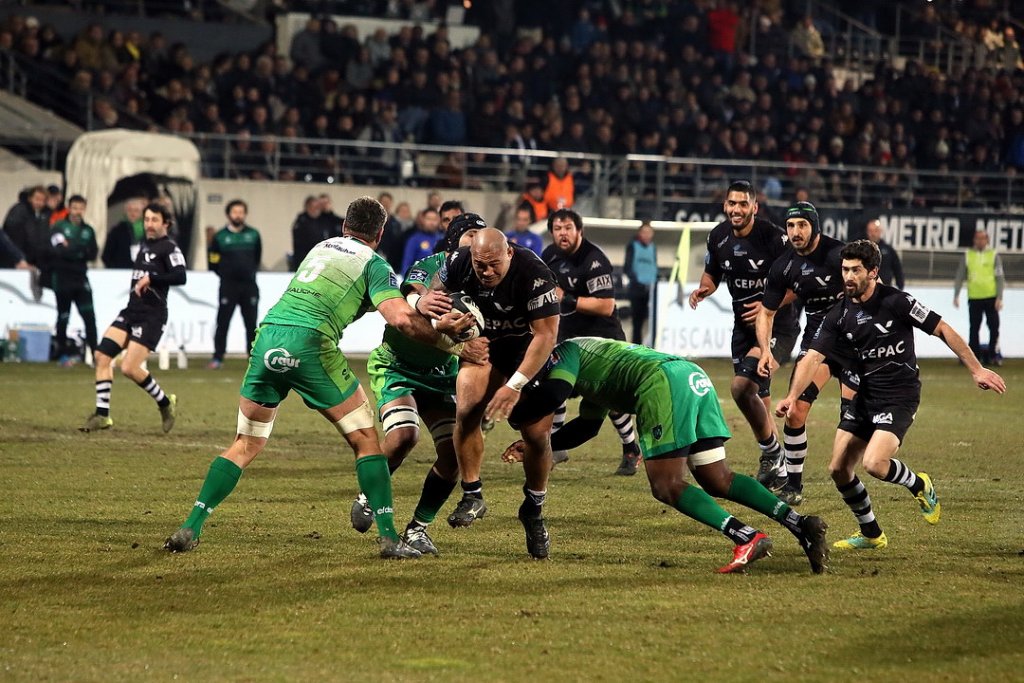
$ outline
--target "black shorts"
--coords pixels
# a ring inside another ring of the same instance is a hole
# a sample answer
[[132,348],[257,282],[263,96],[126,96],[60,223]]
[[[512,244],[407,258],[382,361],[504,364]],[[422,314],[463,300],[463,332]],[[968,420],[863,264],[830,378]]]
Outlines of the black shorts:
[[781,330],[777,328],[773,329],[773,336],[771,340],[771,347],[773,356],[779,364],[784,364],[788,362],[792,359],[792,353],[799,335],[799,327],[795,326],[790,326]]
[[[828,367],[830,372],[841,384],[850,388],[854,391],[858,391],[860,380],[859,375],[849,368],[845,360],[827,357],[823,363]],[[798,398],[798,400],[813,404],[818,395],[818,387],[812,382]],[[801,349],[796,359],[790,379],[791,384],[796,370],[796,365],[807,353],[807,349]]]
[[[527,384],[522,390],[520,398],[508,418],[509,427],[518,430],[525,425],[529,425],[553,413],[563,402],[560,397],[555,399],[551,394],[552,383],[535,379]],[[539,376],[544,374],[542,370]]]
[[761,376],[757,370],[759,359],[752,356],[743,356],[738,359],[734,356],[733,361],[734,375],[748,380],[758,385],[757,397],[764,398],[770,396],[770,390],[771,378]]
[[167,311],[130,311],[127,307],[120,312],[110,326],[127,332],[129,341],[135,341],[145,346],[152,351],[155,350],[165,330],[167,319]]
[[859,394],[847,409],[842,412],[838,429],[845,431],[866,442],[870,440],[875,431],[886,431],[896,435],[901,444],[915,417],[919,403],[919,395],[898,401],[887,399],[883,400],[866,398]]

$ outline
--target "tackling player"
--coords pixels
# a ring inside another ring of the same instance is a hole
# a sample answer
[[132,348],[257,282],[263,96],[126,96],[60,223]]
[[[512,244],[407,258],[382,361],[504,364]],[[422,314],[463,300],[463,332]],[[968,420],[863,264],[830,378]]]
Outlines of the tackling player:
[[[377,411],[385,434],[383,448],[392,475],[419,441],[419,424],[421,416],[431,435],[437,457],[424,481],[419,501],[402,536],[406,543],[424,554],[437,554],[438,550],[426,530],[450,495],[459,479],[459,470],[452,439],[455,423],[455,407],[454,400],[459,363],[454,353],[461,353],[463,359],[480,364],[486,363],[487,339],[478,338],[457,346],[451,353],[427,345],[405,336],[388,324],[381,345],[371,353],[367,365],[373,392],[377,398]],[[414,264],[406,275],[402,290],[411,307],[435,320],[451,309],[450,300],[443,292],[427,289],[450,253],[471,243],[473,235],[487,223],[477,214],[460,214],[448,223],[442,251]],[[364,494],[360,493],[353,503],[350,516],[353,527],[362,534],[372,526],[373,512]],[[442,204],[442,221],[446,212]]]
[[501,232],[493,228],[483,228],[474,237],[470,248],[459,248],[439,273],[440,283],[451,292],[462,291],[471,297],[486,319],[484,334],[489,340],[490,366],[462,365],[457,378],[457,412],[454,441],[462,478],[463,497],[448,521],[453,526],[467,526],[486,512],[480,477],[484,448],[481,423],[484,416],[497,422],[507,418],[513,427],[520,429],[526,445],[524,500],[517,515],[524,526],[528,552],[535,558],[548,557],[549,539],[542,514],[551,462],[550,431],[552,420],[551,410],[538,414],[528,398],[531,381],[545,364],[556,342],[559,322],[559,303],[553,275],[536,254],[526,248],[510,244]]
[[132,380],[155,400],[160,412],[163,432],[169,432],[174,425],[176,413],[176,395],[165,393],[144,365],[149,353],[154,350],[163,334],[168,316],[167,298],[169,287],[185,284],[187,275],[185,258],[178,246],[167,234],[173,220],[170,211],[155,201],[144,209],[143,222],[146,237],[134,261],[129,302],[106,331],[95,352],[95,376],[96,410],[79,429],[84,432],[107,429],[113,425],[110,410],[113,375],[112,360],[125,349],[125,354],[121,362],[122,373]]
[[[552,448],[574,448],[596,436],[606,413],[611,410],[635,414],[645,466],[653,497],[691,518],[722,532],[735,546],[733,559],[717,571],[724,573],[742,571],[747,565],[768,554],[773,544],[766,534],[741,522],[719,506],[710,496],[725,498],[762,513],[783,525],[795,536],[808,557],[814,574],[826,571],[828,559],[824,520],[798,514],[753,478],[729,470],[723,443],[730,437],[713,384],[700,367],[684,359],[620,341],[584,337],[560,342],[552,355],[549,368],[530,397],[539,410],[559,404],[574,393],[582,397],[579,416],[552,436]],[[502,455],[505,460],[520,458],[521,444],[517,441]],[[692,486],[685,481],[684,462],[688,465],[700,487]]]
[[[559,326],[559,341],[575,337],[586,336],[626,340],[616,309],[611,264],[602,250],[583,236],[583,222],[580,215],[570,209],[560,209],[548,215],[548,229],[554,242],[543,250],[541,257],[555,275],[561,300],[561,318]],[[618,433],[622,446],[622,460],[615,474],[625,476],[634,475],[640,458],[631,415],[612,412],[609,417]],[[557,431],[565,421],[566,407],[563,403],[554,413],[553,431]],[[564,451],[555,451],[552,457],[556,463],[568,459]]]
[[[766,278],[773,263],[788,251],[786,233],[774,224],[757,216],[758,204],[753,186],[748,181],[736,181],[729,186],[723,208],[727,218],[708,234],[704,271],[698,287],[688,298],[692,309],[716,291],[724,278],[733,302],[734,324],[731,349],[734,372],[731,389],[733,399],[750,426],[761,451],[758,480],[767,485],[773,484],[772,478],[781,458],[781,446],[777,438],[777,429],[771,415],[770,392],[770,378],[758,375],[757,366],[761,353],[754,324],[762,307]],[[784,305],[774,318],[772,347],[791,349],[800,328],[792,306]]]
[[[761,353],[757,368],[760,377],[768,378],[774,363],[771,346],[775,314],[792,293],[805,309],[807,318],[797,362],[805,355],[811,339],[827,312],[842,295],[843,288],[840,270],[840,253],[843,243],[821,233],[819,215],[810,202],[798,202],[787,210],[786,219],[787,236],[792,250],[776,260],[769,272],[761,307],[756,320],[756,334]],[[841,408],[845,407],[855,394],[858,378],[849,368],[853,362],[852,354],[841,346],[818,371],[813,381],[801,394],[795,407],[786,414],[784,432],[785,468],[784,482],[771,483],[774,471],[763,463],[758,473],[758,479],[778,489],[779,497],[791,505],[797,506],[803,501],[802,472],[808,448],[806,430],[807,415],[829,377],[836,376],[841,384]]]
[[[454,345],[447,337],[439,337],[426,319],[414,311],[401,295],[395,274],[376,251],[388,216],[383,207],[372,197],[359,197],[348,206],[342,236],[319,242],[305,257],[280,300],[269,311],[257,333],[240,393],[236,438],[233,444],[213,461],[188,520],[164,544],[172,552],[186,552],[197,546],[204,522],[235,487],[243,471],[264,448],[271,433],[279,405],[292,389],[331,422],[355,452],[357,479],[374,510],[382,559],[419,558],[420,553],[403,542],[394,528],[390,473],[378,440],[373,413],[366,396],[337,345],[345,328],[364,313],[376,308],[387,322],[403,333],[449,351]],[[472,323],[452,314],[439,321],[438,330],[458,334]]]
[[796,368],[788,395],[777,404],[776,412],[780,417],[795,409],[800,393],[810,385],[819,368],[843,339],[855,348],[860,384],[854,403],[843,410],[835,439],[829,470],[835,485],[861,527],[852,537],[836,542],[833,547],[845,549],[878,549],[887,546],[887,538],[876,520],[868,493],[854,471],[860,461],[872,477],[906,487],[916,499],[927,523],[938,524],[942,510],[931,479],[925,472],[916,472],[895,457],[912,423],[920,402],[920,382],[914,340],[914,328],[938,337],[956,354],[979,388],[1004,393],[1007,385],[999,375],[983,367],[963,339],[940,316],[900,289],[877,282],[881,256],[877,244],[861,239],[843,247],[841,269],[845,296],[825,317],[803,359]]

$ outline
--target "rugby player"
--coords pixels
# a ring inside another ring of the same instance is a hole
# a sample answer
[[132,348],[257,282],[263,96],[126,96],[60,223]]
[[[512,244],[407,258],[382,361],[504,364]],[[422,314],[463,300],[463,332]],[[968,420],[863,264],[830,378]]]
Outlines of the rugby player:
[[861,376],[857,397],[843,410],[836,434],[829,470],[835,485],[859,523],[859,531],[833,545],[843,549],[881,549],[889,542],[877,521],[868,492],[854,472],[860,461],[872,477],[907,488],[917,501],[924,519],[931,524],[938,524],[942,509],[931,478],[925,472],[917,472],[895,457],[915,417],[920,401],[920,383],[914,336],[915,328],[939,338],[955,353],[980,389],[1004,393],[1007,385],[998,374],[982,367],[968,345],[941,317],[907,293],[877,281],[881,258],[878,246],[869,240],[858,240],[841,249],[841,272],[845,297],[827,313],[795,371],[788,395],[777,404],[776,413],[781,417],[794,410],[804,389],[811,384],[819,368],[843,340],[856,351],[855,371]]
[[[844,243],[821,233],[818,212],[810,202],[797,202],[786,211],[786,230],[791,250],[775,261],[769,271],[761,306],[756,319],[756,336],[762,353],[756,369],[761,377],[768,378],[775,363],[771,347],[774,317],[791,292],[803,307],[807,318],[796,363],[805,355],[811,339],[827,312],[843,294],[839,255]],[[757,478],[779,492],[779,497],[791,505],[799,505],[803,499],[802,473],[808,447],[806,424],[808,414],[819,393],[830,377],[836,376],[841,385],[841,410],[856,394],[857,376],[848,368],[853,362],[852,351],[841,352],[847,347],[841,345],[825,364],[821,365],[813,381],[802,393],[797,404],[786,414],[784,427],[785,477],[781,483],[763,461]]]
[[108,429],[113,425],[110,408],[113,379],[113,360],[124,350],[121,371],[154,399],[160,412],[163,433],[169,432],[175,424],[177,397],[173,394],[166,394],[144,365],[150,352],[156,349],[165,329],[168,316],[167,300],[169,287],[185,284],[187,275],[185,258],[175,241],[167,235],[173,221],[170,210],[155,201],[144,208],[143,225],[146,237],[137,254],[133,266],[129,301],[105,332],[95,351],[95,382],[96,410],[78,430],[85,432]]
[[[437,548],[426,530],[459,481],[459,471],[452,440],[455,422],[455,406],[454,401],[459,363],[455,355],[407,337],[388,324],[381,345],[371,352],[367,366],[373,392],[377,398],[377,412],[385,435],[383,448],[392,475],[419,441],[419,425],[421,416],[431,435],[437,457],[424,481],[421,496],[403,536],[407,544],[424,554],[438,554]],[[477,214],[458,214],[448,222],[442,251],[414,264],[406,275],[401,289],[411,307],[436,320],[451,308],[450,301],[443,292],[429,289],[434,275],[444,263],[448,254],[471,243],[473,235],[487,223]],[[360,493],[353,503],[350,516],[353,527],[362,534],[372,526],[373,512],[364,494]],[[463,359],[478,363],[486,362],[487,338],[478,338],[465,343],[471,357],[463,350]],[[442,204],[442,222],[446,212]]]
[[387,217],[385,209],[372,197],[359,197],[348,206],[341,236],[321,241],[305,257],[280,300],[271,308],[257,333],[240,393],[236,438],[232,445],[213,461],[188,520],[164,544],[172,552],[187,552],[198,545],[204,522],[234,488],[242,472],[264,448],[271,433],[278,406],[293,389],[306,403],[330,421],[355,452],[357,478],[374,512],[382,559],[417,558],[421,554],[401,540],[394,527],[391,483],[387,461],[381,449],[367,397],[337,345],[345,328],[362,314],[376,308],[386,321],[404,334],[451,351],[456,345],[439,332],[458,334],[471,324],[470,316],[451,313],[439,320],[436,332],[427,319],[412,309],[399,291],[397,278],[385,260],[376,253]]
[[468,526],[486,513],[480,476],[484,448],[481,423],[484,416],[497,422],[508,418],[510,425],[520,430],[525,442],[525,473],[524,500],[517,514],[525,529],[528,553],[538,559],[547,557],[550,543],[542,512],[551,464],[550,432],[553,409],[538,414],[527,397],[532,380],[546,362],[557,340],[560,307],[553,275],[536,254],[527,248],[509,244],[504,234],[490,227],[478,231],[470,247],[457,250],[438,274],[438,281],[450,292],[461,291],[469,295],[486,319],[484,334],[489,341],[490,366],[463,364],[458,373],[454,442],[462,479],[463,497],[447,521],[453,526]]
[[[541,257],[555,275],[561,300],[561,318],[559,326],[559,341],[575,337],[586,336],[626,340],[616,308],[611,264],[604,252],[583,236],[584,225],[580,215],[570,209],[559,209],[548,215],[548,229],[554,242],[545,248]],[[615,474],[627,477],[635,474],[640,457],[631,415],[612,412],[608,416],[618,433],[622,446],[622,459]],[[563,403],[554,413],[553,431],[557,431],[565,421],[566,407]],[[552,460],[557,463],[567,459],[565,451],[554,451]]]
[[[779,479],[775,475],[782,458],[782,449],[777,436],[777,429],[771,414],[770,378],[758,375],[757,366],[761,351],[756,334],[755,323],[762,306],[766,278],[773,263],[788,251],[786,233],[773,223],[759,217],[755,189],[748,181],[735,181],[728,188],[723,208],[727,219],[712,229],[708,236],[704,270],[698,288],[689,295],[689,305],[694,309],[717,290],[724,279],[732,299],[734,322],[731,348],[734,376],[730,388],[734,401],[747,421],[761,450],[758,480],[763,484],[770,485]],[[799,329],[793,306],[784,305],[774,317],[772,347],[791,349]]]
[[[717,571],[724,573],[738,572],[769,553],[773,544],[766,534],[743,523],[721,508],[711,496],[725,498],[757,511],[779,522],[796,537],[816,574],[826,571],[828,559],[825,522],[817,517],[800,515],[753,478],[729,470],[723,443],[730,437],[713,384],[699,366],[677,357],[621,341],[583,337],[560,342],[530,399],[541,409],[556,405],[574,393],[581,396],[580,415],[552,436],[552,448],[574,448],[596,436],[606,413],[611,410],[635,414],[645,467],[654,498],[691,518],[720,531],[735,544],[733,559]],[[505,460],[521,458],[522,444],[516,441],[503,455]],[[692,486],[685,481],[684,462],[688,465],[700,487]]]

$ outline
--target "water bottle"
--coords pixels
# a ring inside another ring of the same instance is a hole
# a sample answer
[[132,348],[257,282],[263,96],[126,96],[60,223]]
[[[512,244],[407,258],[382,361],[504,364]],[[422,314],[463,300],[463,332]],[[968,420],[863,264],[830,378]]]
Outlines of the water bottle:
[[170,366],[169,349],[165,344],[161,344],[158,350],[158,368],[163,371],[169,370]]
[[177,368],[180,370],[184,370],[188,368],[188,358],[185,352],[184,346],[179,346],[177,357]]

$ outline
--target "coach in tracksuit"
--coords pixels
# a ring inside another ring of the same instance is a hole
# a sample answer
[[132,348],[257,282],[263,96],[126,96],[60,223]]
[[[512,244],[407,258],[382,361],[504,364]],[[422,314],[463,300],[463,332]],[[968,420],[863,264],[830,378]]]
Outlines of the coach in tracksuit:
[[208,247],[208,268],[220,276],[219,304],[214,342],[214,355],[208,367],[212,369],[220,368],[225,354],[228,328],[236,306],[240,307],[243,320],[246,328],[247,348],[251,347],[256,331],[259,294],[256,278],[260,265],[262,250],[261,240],[258,230],[246,224],[248,206],[244,201],[236,199],[228,203],[225,210],[228,223],[214,235]]

